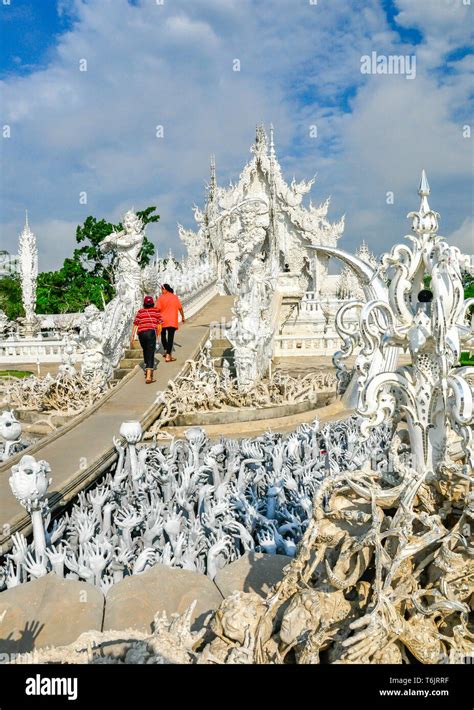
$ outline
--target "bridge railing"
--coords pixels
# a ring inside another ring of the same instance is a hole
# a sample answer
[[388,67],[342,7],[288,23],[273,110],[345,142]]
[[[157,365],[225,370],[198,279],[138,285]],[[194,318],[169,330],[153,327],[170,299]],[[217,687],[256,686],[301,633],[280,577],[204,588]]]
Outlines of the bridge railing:
[[194,315],[206,305],[212,298],[218,294],[218,284],[216,276],[212,276],[209,280],[199,285],[196,289],[189,293],[182,296],[181,300],[186,319]]

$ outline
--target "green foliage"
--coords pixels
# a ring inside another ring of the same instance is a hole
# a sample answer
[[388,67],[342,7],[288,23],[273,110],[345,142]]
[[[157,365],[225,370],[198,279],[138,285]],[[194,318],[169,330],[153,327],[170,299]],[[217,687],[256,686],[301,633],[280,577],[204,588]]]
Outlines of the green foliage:
[[86,270],[80,262],[68,257],[60,270],[52,272],[44,272],[38,275],[37,288],[37,312],[45,314],[78,312],[83,310],[88,305],[92,303],[102,309],[104,304],[113,296],[113,288],[110,282],[101,276],[95,276]]
[[4,311],[8,318],[12,320],[25,315],[22,303],[21,294],[21,284],[19,275],[5,276],[0,279],[0,309]]
[[465,299],[470,298],[474,298],[474,282],[471,282],[469,285],[465,286],[464,291]]

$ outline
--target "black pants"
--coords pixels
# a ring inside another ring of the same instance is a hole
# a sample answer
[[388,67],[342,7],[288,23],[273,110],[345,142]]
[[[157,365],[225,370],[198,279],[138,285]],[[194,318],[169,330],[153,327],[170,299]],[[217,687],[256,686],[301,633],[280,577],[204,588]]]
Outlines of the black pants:
[[161,335],[161,341],[163,348],[165,354],[170,356],[173,348],[174,336],[176,329],[175,327],[168,327],[162,328]]
[[148,369],[154,369],[154,357],[156,346],[156,331],[153,329],[148,329],[137,334],[143,351],[145,366]]

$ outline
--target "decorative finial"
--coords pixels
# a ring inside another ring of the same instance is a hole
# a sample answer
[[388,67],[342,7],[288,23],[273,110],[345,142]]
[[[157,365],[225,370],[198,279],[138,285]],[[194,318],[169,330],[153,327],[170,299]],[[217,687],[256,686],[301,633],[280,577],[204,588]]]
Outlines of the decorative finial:
[[422,171],[419,189],[418,193],[421,197],[430,195],[430,188],[426,174],[425,170],[423,169]]
[[438,229],[438,221],[439,213],[432,211],[428,202],[428,196],[430,193],[430,188],[425,170],[423,168],[418,193],[421,198],[421,203],[418,212],[410,212],[407,216],[412,218],[412,229],[420,235],[427,234],[435,234]]

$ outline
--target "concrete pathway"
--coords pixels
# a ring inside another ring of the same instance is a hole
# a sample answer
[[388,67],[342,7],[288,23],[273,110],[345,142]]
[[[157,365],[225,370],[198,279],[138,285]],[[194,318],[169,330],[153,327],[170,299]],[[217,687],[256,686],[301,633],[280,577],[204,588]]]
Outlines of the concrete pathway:
[[[82,413],[66,426],[29,448],[27,453],[50,462],[52,482],[49,493],[50,508],[54,511],[63,507],[86,485],[90,483],[112,464],[116,457],[112,442],[113,436],[118,436],[121,423],[125,420],[140,420],[144,430],[155,420],[161,405],[155,405],[156,397],[181,370],[186,360],[194,357],[207,337],[210,324],[231,316],[232,296],[216,296],[198,313],[178,329],[175,340],[175,362],[165,363],[161,356],[155,375],[156,383],[146,386],[142,369],[137,367],[95,405]],[[11,466],[22,457],[18,454],[0,467],[0,555],[11,547],[11,535],[18,530],[29,535],[31,529],[29,516],[12,495],[8,482]]]

